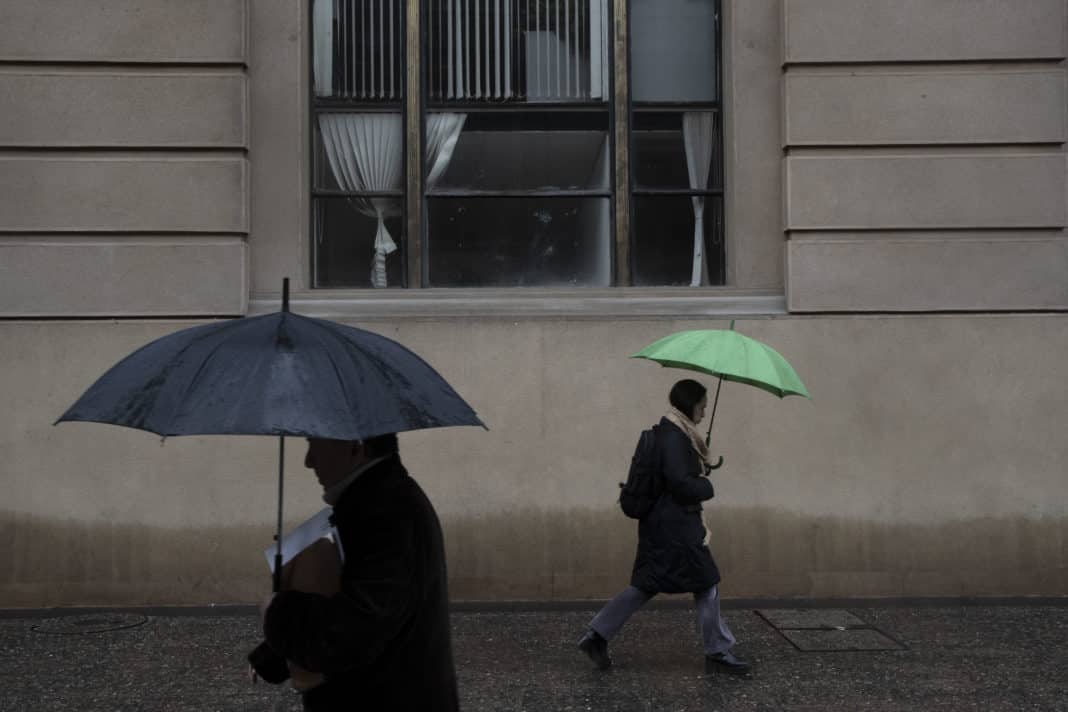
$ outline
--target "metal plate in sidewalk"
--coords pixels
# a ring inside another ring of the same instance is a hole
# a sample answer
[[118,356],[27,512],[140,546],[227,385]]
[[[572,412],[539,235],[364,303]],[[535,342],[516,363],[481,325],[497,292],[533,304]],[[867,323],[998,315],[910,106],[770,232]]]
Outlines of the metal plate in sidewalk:
[[806,652],[869,651],[898,650],[905,649],[901,645],[879,631],[871,628],[854,628],[842,630],[788,629],[780,629],[780,633],[796,647],[800,650]]
[[762,609],[755,612],[801,652],[873,651],[902,650],[907,647],[850,612],[842,609]]

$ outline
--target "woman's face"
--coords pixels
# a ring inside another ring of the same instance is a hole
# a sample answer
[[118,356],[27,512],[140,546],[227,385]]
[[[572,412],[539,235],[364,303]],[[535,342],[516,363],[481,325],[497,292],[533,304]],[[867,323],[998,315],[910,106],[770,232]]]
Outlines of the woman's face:
[[707,396],[704,396],[695,406],[692,420],[695,424],[700,423],[703,418],[704,417],[707,405]]

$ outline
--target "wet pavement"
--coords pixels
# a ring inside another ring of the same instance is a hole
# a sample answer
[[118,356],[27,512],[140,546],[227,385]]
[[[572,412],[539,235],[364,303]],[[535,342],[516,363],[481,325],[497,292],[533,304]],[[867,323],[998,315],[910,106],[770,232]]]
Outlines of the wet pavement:
[[[1005,604],[823,605],[801,608],[799,604],[729,604],[725,614],[739,641],[736,651],[756,664],[752,677],[705,676],[692,611],[677,599],[639,611],[611,646],[614,668],[599,673],[575,646],[596,606],[459,606],[451,615],[462,706],[467,712],[644,711],[979,710],[1068,710],[1068,599]],[[300,699],[283,687],[248,683],[243,655],[258,642],[258,621],[252,608],[162,609],[0,611],[0,711],[56,710],[217,710],[298,711]]]

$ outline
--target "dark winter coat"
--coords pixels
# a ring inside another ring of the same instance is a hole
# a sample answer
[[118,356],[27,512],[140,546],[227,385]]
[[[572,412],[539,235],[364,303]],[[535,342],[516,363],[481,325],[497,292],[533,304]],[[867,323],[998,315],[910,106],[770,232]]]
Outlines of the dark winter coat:
[[650,593],[678,593],[703,591],[720,582],[720,575],[712,555],[703,542],[706,533],[702,520],[702,502],[714,496],[713,484],[703,475],[702,464],[687,435],[677,426],[664,417],[656,429],[657,454],[660,464],[660,496],[652,510],[639,524],[639,540],[630,585]]
[[307,670],[325,673],[326,682],[304,694],[305,710],[409,710],[421,712],[452,712],[458,709],[457,685],[451,651],[446,572],[442,533],[434,508],[416,482],[411,479],[396,455],[370,468],[345,490],[334,509],[333,520],[339,531],[344,558],[341,593],[332,597],[287,590],[276,595],[266,613],[264,629],[268,647]]

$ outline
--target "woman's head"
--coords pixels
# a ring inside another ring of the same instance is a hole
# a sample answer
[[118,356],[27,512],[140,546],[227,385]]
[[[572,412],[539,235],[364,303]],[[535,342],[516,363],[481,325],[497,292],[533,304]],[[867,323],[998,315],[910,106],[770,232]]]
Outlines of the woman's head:
[[669,401],[671,405],[689,417],[693,422],[697,423],[702,419],[704,410],[703,406],[706,401],[706,388],[700,383],[691,379],[684,379],[677,382],[672,388],[669,394]]

